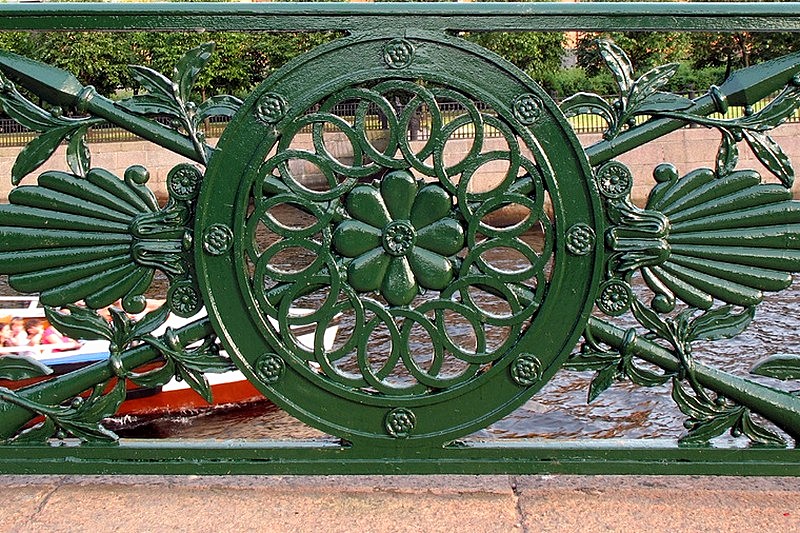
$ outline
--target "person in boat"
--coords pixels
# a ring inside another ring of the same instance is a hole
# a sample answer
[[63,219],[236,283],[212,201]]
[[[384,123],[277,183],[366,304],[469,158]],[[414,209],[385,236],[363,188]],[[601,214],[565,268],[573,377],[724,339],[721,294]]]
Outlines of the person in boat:
[[58,350],[67,350],[79,348],[81,344],[70,338],[63,335],[50,325],[46,327],[43,321],[37,319],[33,319],[27,323],[27,330],[30,346],[43,345],[64,345]]
[[25,321],[19,317],[13,317],[9,324],[10,332],[8,337],[4,339],[3,344],[5,346],[29,346],[29,341]]
[[9,346],[10,344],[11,332],[11,328],[9,323],[4,323],[0,329],[0,345],[5,346]]

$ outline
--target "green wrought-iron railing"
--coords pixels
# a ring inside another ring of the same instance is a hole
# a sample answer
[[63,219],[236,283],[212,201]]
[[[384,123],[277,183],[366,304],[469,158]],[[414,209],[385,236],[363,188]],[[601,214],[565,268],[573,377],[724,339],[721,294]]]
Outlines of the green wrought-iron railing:
[[[676,68],[668,65],[637,76],[623,50],[607,40],[598,46],[621,91],[614,102],[582,92],[557,105],[535,82],[504,59],[455,36],[459,31],[800,31],[800,5],[795,3],[523,4],[187,4],[0,5],[0,30],[195,31],[342,31],[344,36],[295,59],[264,80],[244,102],[222,95],[191,103],[191,86],[213,52],[211,44],[188,50],[169,77],[141,66],[132,69],[147,92],[113,103],[65,71],[0,50],[0,104],[7,115],[39,133],[20,153],[8,177],[16,185],[0,210],[0,271],[16,291],[39,294],[50,322],[70,337],[108,340],[108,357],[60,376],[24,354],[0,357],[0,471],[12,473],[379,473],[498,472],[800,474],[800,399],[793,391],[800,376],[800,355],[767,353],[746,375],[700,363],[703,342],[729,342],[747,329],[766,293],[785,290],[800,267],[800,204],[792,200],[793,164],[769,133],[795,113],[800,92],[800,52],[734,72],[725,82],[692,100],[662,90]],[[154,388],[178,376],[207,398],[212,393],[204,374],[237,369],[274,404],[337,440],[172,441],[119,439],[104,423],[125,400],[131,383]],[[666,389],[685,417],[685,433],[679,440],[542,440],[484,441],[467,437],[519,408],[565,368],[592,373],[590,401],[620,380]],[[631,170],[613,159],[689,124],[714,128],[721,136],[715,162],[681,175],[668,160],[652,169],[655,180],[644,206],[633,205]],[[144,167],[133,165],[121,177],[91,166],[90,129],[109,123],[189,159],[169,172],[167,202],[157,202]],[[583,148],[566,118],[594,114],[606,124],[603,140]],[[200,124],[213,115],[232,117],[214,149],[205,143]],[[44,171],[42,166],[64,141],[69,171]],[[169,285],[163,305],[143,314],[155,279]],[[170,314],[192,318],[205,307],[208,316],[155,336]],[[771,176],[739,167],[739,149],[747,146]],[[368,110],[377,109],[386,124],[380,142],[367,133]],[[777,92],[769,104],[733,119],[716,118],[731,106],[751,107]],[[469,131],[467,149],[455,158],[447,148],[457,131]],[[323,180],[311,187],[296,173],[300,165],[316,167]],[[323,343],[324,332],[335,323],[347,323],[331,347]],[[419,115],[429,116],[425,138],[409,136]],[[348,148],[346,157],[330,148],[331,128]],[[26,93],[71,114],[51,113],[25,97]],[[310,344],[298,340],[297,325],[317,332]],[[514,268],[495,260],[501,250],[518,257]],[[301,148],[295,141],[304,130],[312,140]],[[351,115],[336,112],[343,103],[355,106]],[[498,222],[500,213],[517,213],[512,221]],[[444,113],[445,103],[455,102],[459,112]],[[491,166],[504,168],[487,179]]]

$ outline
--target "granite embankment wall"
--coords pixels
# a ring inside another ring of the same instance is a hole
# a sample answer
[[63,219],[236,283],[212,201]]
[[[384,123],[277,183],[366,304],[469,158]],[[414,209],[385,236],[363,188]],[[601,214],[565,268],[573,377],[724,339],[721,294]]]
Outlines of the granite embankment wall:
[[[622,155],[618,159],[630,167],[635,177],[634,201],[642,206],[653,183],[652,170],[656,165],[666,162],[674,164],[682,174],[701,167],[713,167],[719,142],[719,134],[714,130],[703,128],[691,128],[677,131],[653,142]],[[166,196],[165,182],[169,171],[174,165],[187,160],[148,142],[100,143],[92,145],[92,166],[103,168],[121,176],[126,168],[136,164],[145,166],[151,173],[150,185],[159,197]],[[800,124],[787,124],[773,132],[773,136],[800,169]],[[11,168],[20,148],[0,148],[0,201],[6,201],[11,186],[10,179]],[[480,174],[484,182],[476,186],[481,189],[491,188],[507,169],[501,161],[482,166]],[[460,160],[473,143],[470,139],[448,141],[446,159],[450,163]],[[328,151],[344,162],[351,158],[350,145],[346,139],[326,138]],[[774,180],[753,155],[744,143],[740,143],[740,168],[753,168],[761,171],[767,180]],[[45,170],[67,170],[62,146],[40,170],[25,179],[23,183],[34,183],[34,176]],[[292,163],[294,176],[309,180],[320,179],[318,170],[312,165],[297,161]],[[504,142],[500,139],[487,139],[483,150],[504,149]],[[599,140],[600,135],[580,135],[581,144],[588,145]],[[800,184],[796,184],[794,190],[795,198],[800,197]],[[303,139],[296,139],[293,147],[303,147]],[[306,140],[310,147],[310,137]]]

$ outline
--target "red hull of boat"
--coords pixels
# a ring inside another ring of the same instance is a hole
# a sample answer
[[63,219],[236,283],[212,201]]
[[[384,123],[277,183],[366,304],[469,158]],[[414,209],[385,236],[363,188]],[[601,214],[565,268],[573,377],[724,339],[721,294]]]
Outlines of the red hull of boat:
[[120,407],[117,414],[122,415],[151,416],[181,413],[208,409],[217,406],[236,404],[239,405],[267,400],[248,380],[230,382],[212,386],[213,404],[209,404],[197,393],[189,388],[167,391],[153,391],[153,393],[127,399]]

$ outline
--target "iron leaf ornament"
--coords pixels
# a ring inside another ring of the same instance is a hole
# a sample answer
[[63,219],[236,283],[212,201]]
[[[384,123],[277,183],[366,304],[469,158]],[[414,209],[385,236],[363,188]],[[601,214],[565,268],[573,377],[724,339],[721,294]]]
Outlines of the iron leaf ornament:
[[[50,323],[76,339],[106,339],[109,343],[109,361],[97,364],[98,383],[90,390],[55,403],[41,402],[24,392],[0,387],[2,401],[44,418],[38,425],[3,431],[5,442],[26,444],[73,436],[86,443],[116,443],[118,437],[103,426],[103,419],[113,415],[125,398],[127,379],[145,386],[161,386],[176,376],[210,402],[212,394],[204,373],[230,371],[232,363],[218,351],[215,335],[204,334],[187,342],[169,327],[161,339],[151,334],[164,324],[170,312],[189,318],[202,308],[192,261],[192,222],[202,174],[193,164],[179,164],[167,176],[168,201],[162,207],[147,184],[150,175],[145,168],[134,164],[120,178],[103,169],[91,168],[86,136],[89,127],[109,121],[204,164],[210,149],[205,145],[198,125],[212,115],[232,115],[240,101],[222,94],[196,106],[190,99],[191,88],[214,47],[208,43],[189,52],[176,67],[174,81],[143,67],[131,67],[149,93],[118,104],[103,99],[68,73],[4,52],[0,53],[1,84],[0,103],[6,113],[25,126],[42,133],[22,150],[11,173],[14,185],[48,159],[63,140],[68,141],[67,162],[72,172],[49,171],[40,174],[36,185],[17,186],[9,195],[9,203],[0,207],[0,270],[9,275],[9,285],[22,292],[38,292]],[[0,378],[12,381],[46,376],[51,370],[24,356],[7,356],[0,365]],[[145,294],[158,270],[166,275],[171,284],[166,304],[134,321],[128,315],[145,310]],[[6,76],[12,77],[56,107],[46,110],[24,98]],[[143,373],[136,370],[145,362],[139,355],[142,345],[150,346],[151,358],[163,363]],[[154,120],[136,117],[167,116],[176,120],[173,134]],[[80,119],[62,118],[62,105],[91,115]],[[109,322],[95,310],[108,308]],[[53,382],[70,381],[68,375]]]
[[[673,399],[688,419],[682,445],[703,445],[726,431],[736,437],[743,436],[756,445],[785,446],[784,439],[752,418],[754,412],[776,423],[797,401],[786,392],[773,412],[752,405],[741,397],[736,401],[726,397],[716,383],[710,384],[705,368],[693,362],[692,345],[695,341],[729,339],[746,330],[766,292],[780,291],[790,286],[793,273],[800,269],[798,249],[798,204],[790,195],[794,174],[790,161],[768,133],[794,113],[798,105],[797,59],[794,55],[771,62],[772,71],[763,65],[735,73],[721,88],[712,87],[709,94],[717,112],[725,113],[730,104],[746,105],[744,116],[734,119],[715,119],[696,112],[697,102],[659,91],[676,71],[677,65],[659,66],[634,80],[633,67],[624,52],[609,41],[600,41],[597,48],[619,86],[619,96],[612,106],[596,95],[579,94],[561,103],[566,116],[590,113],[603,117],[609,127],[603,138],[609,142],[624,132],[630,137],[649,126],[635,117],[676,119],[719,129],[722,138],[714,169],[697,169],[681,177],[672,165],[662,164],[653,171],[656,183],[642,209],[629,200],[634,178],[625,166],[612,160],[597,167],[594,178],[604,199],[608,221],[605,239],[607,254],[606,281],[601,285],[596,308],[610,318],[630,312],[645,332],[632,328],[626,331],[591,320],[581,350],[569,357],[567,368],[596,371],[589,388],[589,402],[618,380],[628,379],[641,386],[658,386],[672,379]],[[769,357],[753,368],[752,373],[779,379],[794,379],[800,366],[792,354]],[[770,172],[780,179],[780,185],[764,183],[756,171],[736,169],[739,159],[737,143],[743,139]],[[759,112],[753,112],[750,90],[741,88],[745,79],[756,79],[756,69],[763,76],[762,85],[783,90]],[[662,368],[665,373],[641,372],[637,358]],[[672,355],[668,360],[654,356],[663,347]],[[797,426],[781,428],[797,439]]]
[[660,90],[665,86],[678,70],[679,64],[673,63],[653,68],[636,79],[633,78],[633,67],[625,52],[610,40],[598,40],[597,45],[598,51],[612,74],[618,88],[618,97],[612,104],[608,104],[601,96],[589,93],[578,93],[564,100],[560,107],[567,117],[583,114],[596,114],[605,120],[609,128],[604,134],[605,140],[610,140],[617,136],[625,127],[632,127],[636,125],[635,117],[643,115],[655,115],[663,111],[683,110],[692,107],[693,103],[690,99]]
[[[618,98],[611,104],[597,94],[579,93],[561,102],[561,108],[567,117],[585,114],[599,115],[609,126],[603,136],[606,141],[613,140],[626,130],[635,130],[638,124],[637,117],[652,118],[667,117],[718,129],[722,136],[716,159],[716,171],[719,176],[727,175],[735,169],[738,161],[738,142],[744,140],[761,163],[789,189],[793,184],[794,174],[791,162],[779,144],[766,133],[788,120],[800,104],[800,76],[797,72],[797,53],[789,56],[735,72],[720,87],[712,86],[709,91],[716,112],[725,114],[731,105],[744,105],[744,117],[731,119],[718,119],[696,112],[697,102],[672,93],[660,91],[677,72],[678,63],[656,67],[633,80],[633,67],[625,52],[609,40],[598,40],[597,44],[598,52],[611,72],[618,87]],[[754,112],[752,106],[755,102],[750,93],[757,93],[763,98],[780,89],[780,93],[760,111]],[[788,84],[784,83],[782,74],[790,73]]]
[[171,126],[180,131],[190,139],[201,162],[207,165],[209,152],[204,143],[204,136],[199,127],[204,121],[213,116],[232,117],[241,105],[241,99],[228,95],[220,95],[214,96],[198,105],[191,100],[191,93],[198,76],[212,56],[214,43],[205,43],[187,52],[179,61],[174,70],[173,77],[169,78],[149,67],[130,65],[131,75],[146,89],[147,94],[134,96],[116,103],[118,106],[136,115],[169,117],[172,121]]
[[[199,73],[208,61],[213,50],[213,43],[206,43],[188,52],[177,64],[172,79],[144,66],[131,66],[132,75],[147,90],[147,94],[135,96],[120,102],[114,102],[98,94],[92,86],[84,86],[70,73],[8,52],[0,51],[1,90],[0,103],[7,114],[24,125],[43,133],[23,151],[24,157],[17,162],[17,171],[11,175],[16,183],[47,160],[63,139],[75,141],[68,153],[71,169],[88,168],[89,162],[84,140],[87,127],[105,122],[118,126],[203,165],[207,163],[211,148],[206,144],[199,125],[211,116],[231,116],[242,102],[231,95],[217,95],[198,105],[191,100],[191,91]],[[21,96],[9,80],[13,80],[54,106],[51,112],[43,110]],[[67,119],[60,116],[69,107],[79,114],[88,113],[87,119]],[[169,126],[164,126],[150,116],[160,116],[173,119]]]
[[41,108],[19,93],[13,82],[0,73],[0,108],[7,115],[23,126],[40,134],[20,152],[11,171],[12,184],[17,185],[27,175],[34,171],[50,158],[63,141],[67,142],[66,158],[71,171],[78,175],[84,175],[90,167],[91,155],[87,145],[86,136],[91,127],[104,123],[102,119],[90,117],[86,118],[69,118],[62,116],[63,112],[61,107],[55,106],[48,110]]
[[[298,59],[266,80],[245,103],[225,94],[193,103],[192,90],[214,51],[210,42],[187,52],[169,76],[139,65],[129,68],[145,92],[119,102],[107,100],[66,72],[0,51],[0,105],[9,116],[41,134],[23,149],[12,171],[9,204],[0,207],[0,270],[17,291],[40,293],[51,323],[70,337],[109,340],[110,357],[92,369],[93,387],[68,374],[30,389],[0,388],[0,398],[15,427],[0,434],[5,441],[26,444],[71,436],[91,445],[118,440],[102,423],[126,398],[125,382],[158,387],[178,376],[209,401],[211,390],[204,373],[240,369],[260,390],[300,418],[356,444],[394,449],[407,442],[441,446],[482,427],[522,404],[561,368],[594,372],[587,395],[590,403],[621,379],[647,388],[672,384],[672,398],[687,418],[682,445],[705,445],[726,431],[758,445],[781,446],[800,437],[798,397],[707,367],[693,357],[696,342],[731,339],[747,329],[765,292],[785,290],[800,267],[800,209],[788,190],[795,176],[790,161],[768,132],[793,114],[798,103],[797,57],[761,67],[762,82],[740,72],[709,93],[713,108],[662,90],[677,71],[677,64],[661,65],[637,77],[625,52],[608,40],[597,45],[620,90],[613,104],[593,94],[580,93],[561,103],[563,115],[597,114],[608,124],[603,143],[653,140],[651,123],[668,120],[717,128],[723,136],[713,169],[697,169],[681,175],[668,163],[654,169],[655,183],[643,208],[631,202],[632,174],[620,162],[587,158],[559,110],[541,88],[506,63],[454,38],[431,34],[398,39],[377,33],[346,37]],[[103,122],[115,124],[206,167],[178,164],[167,177],[168,198],[162,206],[148,186],[148,171],[137,164],[120,176],[92,167],[86,132]],[[0,357],[0,379],[44,379],[51,370],[23,356]],[[770,87],[783,91],[762,110],[724,121],[705,116],[750,99]],[[800,376],[797,356],[771,356],[753,369],[753,374],[785,380]],[[765,184],[758,173],[738,168],[738,142],[744,141],[781,184]],[[158,272],[170,281],[166,304],[134,320],[128,315],[144,311],[147,292]],[[201,123],[217,115],[231,118],[233,126],[214,150],[205,143]],[[47,160],[66,141],[69,172],[44,171],[34,184],[18,184]],[[321,334],[342,315],[354,321],[352,336],[328,351]],[[449,160],[443,149],[459,129],[472,131],[472,144],[462,160]],[[171,312],[189,319],[208,303],[210,317],[156,335]],[[509,169],[488,191],[475,186],[483,167],[500,162]],[[385,121],[386,138],[380,144],[366,134],[366,118],[375,112]],[[352,158],[338,157],[325,144],[332,125],[352,151]],[[491,218],[510,205],[528,213],[520,223],[496,225]],[[492,259],[501,248],[523,257],[525,268],[509,269]],[[430,337],[429,362],[412,351],[414,328]],[[324,184],[309,188],[297,170],[306,164],[319,168]],[[410,142],[421,114],[430,115],[429,141]],[[303,214],[308,226],[285,225],[278,213],[289,207]],[[455,316],[474,337],[472,344],[460,342],[448,327]],[[294,270],[280,261],[288,254],[311,257],[305,267]],[[310,326],[319,338],[303,345],[294,333],[296,326]],[[484,309],[475,294],[485,294],[502,304],[503,312]],[[346,76],[337,67],[343,56],[363,58]],[[48,102],[39,107],[19,94],[16,83]],[[494,80],[476,96],[471,80],[485,76]],[[619,328],[610,321],[627,313],[635,327]],[[297,137],[310,132],[311,148],[298,148]],[[51,391],[56,401],[37,401],[41,387]],[[315,305],[306,315],[293,310],[309,300]],[[502,147],[489,147],[489,130],[502,140]],[[307,72],[327,72],[325,85]],[[342,104],[355,106],[351,117],[340,112]],[[377,332],[390,340],[369,344]],[[97,313],[110,305],[110,321]],[[232,355],[222,354],[216,333]],[[580,351],[569,354],[583,333]]]

